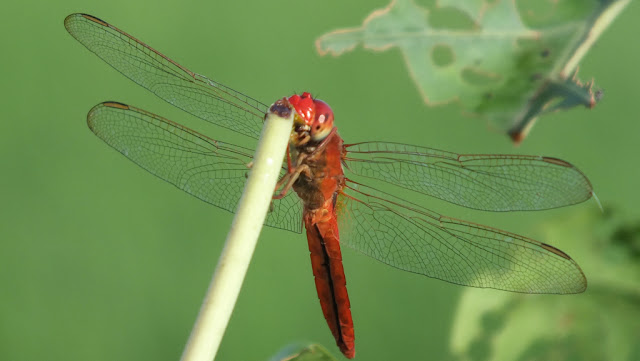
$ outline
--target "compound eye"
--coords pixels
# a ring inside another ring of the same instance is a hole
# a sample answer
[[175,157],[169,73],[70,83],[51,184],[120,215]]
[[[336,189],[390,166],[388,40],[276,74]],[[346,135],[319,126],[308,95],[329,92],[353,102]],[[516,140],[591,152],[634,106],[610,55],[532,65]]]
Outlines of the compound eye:
[[330,107],[324,102],[320,100],[314,100],[315,108],[315,118],[313,122],[311,132],[311,136],[313,140],[319,141],[325,138],[331,131],[333,127],[333,123],[334,117],[333,113]]
[[333,124],[334,117],[332,109],[324,101],[318,100],[314,100],[315,105],[316,123],[321,124],[329,124],[331,127]]

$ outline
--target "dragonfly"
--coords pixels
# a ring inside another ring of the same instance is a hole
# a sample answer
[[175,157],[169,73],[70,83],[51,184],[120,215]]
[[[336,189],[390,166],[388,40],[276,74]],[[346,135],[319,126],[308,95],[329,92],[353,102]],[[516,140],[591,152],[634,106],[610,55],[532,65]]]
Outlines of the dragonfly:
[[[593,195],[592,187],[586,176],[572,164],[554,157],[498,154],[460,154],[419,146],[379,141],[344,143],[334,124],[334,113],[328,104],[306,92],[280,99],[296,111],[288,149],[265,225],[297,233],[306,232],[315,283],[323,314],[341,352],[349,359],[355,356],[354,328],[342,260],[341,246],[345,245],[392,267],[460,285],[525,293],[570,294],[584,292],[588,283],[580,267],[568,254],[549,244],[498,229],[442,215],[422,205],[419,197],[428,196],[472,209],[499,212],[543,210],[581,203]],[[253,148],[219,141],[148,111],[118,102],[105,102],[92,107],[87,117],[88,126],[99,138],[147,171],[195,197],[232,213],[239,200],[253,156]],[[124,75],[169,103],[203,120],[246,136],[254,144],[260,133],[268,105],[190,70],[118,28],[94,16],[76,13],[68,16],[64,23],[68,32],[84,46]],[[412,202],[393,193],[416,194]]]

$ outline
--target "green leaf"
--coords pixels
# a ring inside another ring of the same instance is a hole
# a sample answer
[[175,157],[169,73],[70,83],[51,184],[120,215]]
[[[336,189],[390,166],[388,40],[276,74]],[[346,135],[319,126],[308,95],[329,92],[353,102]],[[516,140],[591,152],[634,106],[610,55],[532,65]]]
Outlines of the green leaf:
[[369,50],[380,51],[397,48],[401,51],[410,73],[426,103],[430,105],[458,102],[465,112],[480,115],[505,132],[516,142],[523,140],[536,118],[548,112],[582,105],[592,108],[600,98],[601,92],[594,93],[592,89],[593,81],[583,85],[576,77],[577,65],[590,47],[608,25],[630,0],[565,0],[549,1],[529,0],[525,1],[441,0],[435,5],[423,7],[410,0],[395,0],[387,7],[370,14],[361,27],[337,30],[322,36],[315,43],[320,54],[340,55],[360,45]]
[[637,247],[640,240],[640,220],[625,220],[621,213],[608,211],[603,214],[585,211],[569,218],[559,219],[544,226],[549,239],[563,240],[562,249],[571,250],[571,255],[581,264],[589,280],[589,287],[585,293],[578,295],[526,295],[475,289],[466,289],[458,306],[452,330],[451,350],[457,360],[600,360],[623,361],[636,360],[640,354],[640,270],[640,253]]
[[273,361],[337,361],[323,346],[316,344],[311,344],[307,346],[290,346],[280,351],[276,356],[271,359]]

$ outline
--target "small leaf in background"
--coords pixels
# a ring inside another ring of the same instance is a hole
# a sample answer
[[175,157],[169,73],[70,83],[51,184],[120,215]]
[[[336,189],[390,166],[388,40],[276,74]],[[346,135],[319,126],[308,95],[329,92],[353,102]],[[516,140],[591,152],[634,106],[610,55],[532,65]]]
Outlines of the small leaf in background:
[[311,344],[306,346],[289,346],[282,350],[275,356],[270,361],[338,361],[325,348],[317,344]]
[[593,90],[593,81],[581,83],[576,76],[578,63],[601,33],[627,4],[630,0],[523,0],[519,1],[499,0],[440,0],[424,7],[410,0],[394,0],[388,7],[372,12],[360,27],[337,30],[322,36],[316,40],[317,51],[322,55],[329,53],[338,56],[360,45],[367,49],[381,51],[396,47],[401,51],[410,73],[426,103],[430,106],[457,101],[465,112],[479,115],[506,133],[517,143],[524,139],[538,116],[557,110],[562,110],[581,105],[592,108],[603,94]]
[[549,239],[558,241],[582,267],[589,281],[589,285],[585,293],[577,295],[526,295],[478,289],[466,289],[458,306],[452,330],[451,350],[456,360],[546,360],[594,360],[623,361],[640,360],[640,254],[638,246],[640,242],[640,220],[625,220],[622,212],[608,210],[603,214],[593,211],[584,211],[569,218],[557,220],[543,226]]

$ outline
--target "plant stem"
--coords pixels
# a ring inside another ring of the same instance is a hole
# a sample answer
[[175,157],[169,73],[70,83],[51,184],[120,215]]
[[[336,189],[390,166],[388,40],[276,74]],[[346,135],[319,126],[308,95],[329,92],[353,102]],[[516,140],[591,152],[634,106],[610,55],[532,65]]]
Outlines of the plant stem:
[[181,358],[182,361],[211,361],[215,357],[238,296],[272,198],[293,123],[293,111],[286,100],[280,100],[270,107],[255,155],[253,164],[228,235],[225,245],[190,337]]
[[604,9],[604,10],[596,12],[594,20],[586,22],[588,23],[585,25],[589,27],[588,31],[585,31],[583,37],[580,41],[579,46],[575,49],[574,53],[561,70],[560,74],[566,78],[572,76],[580,61],[599,37],[601,34],[628,4],[629,4],[630,0],[613,0],[611,1],[603,1],[601,5]]

